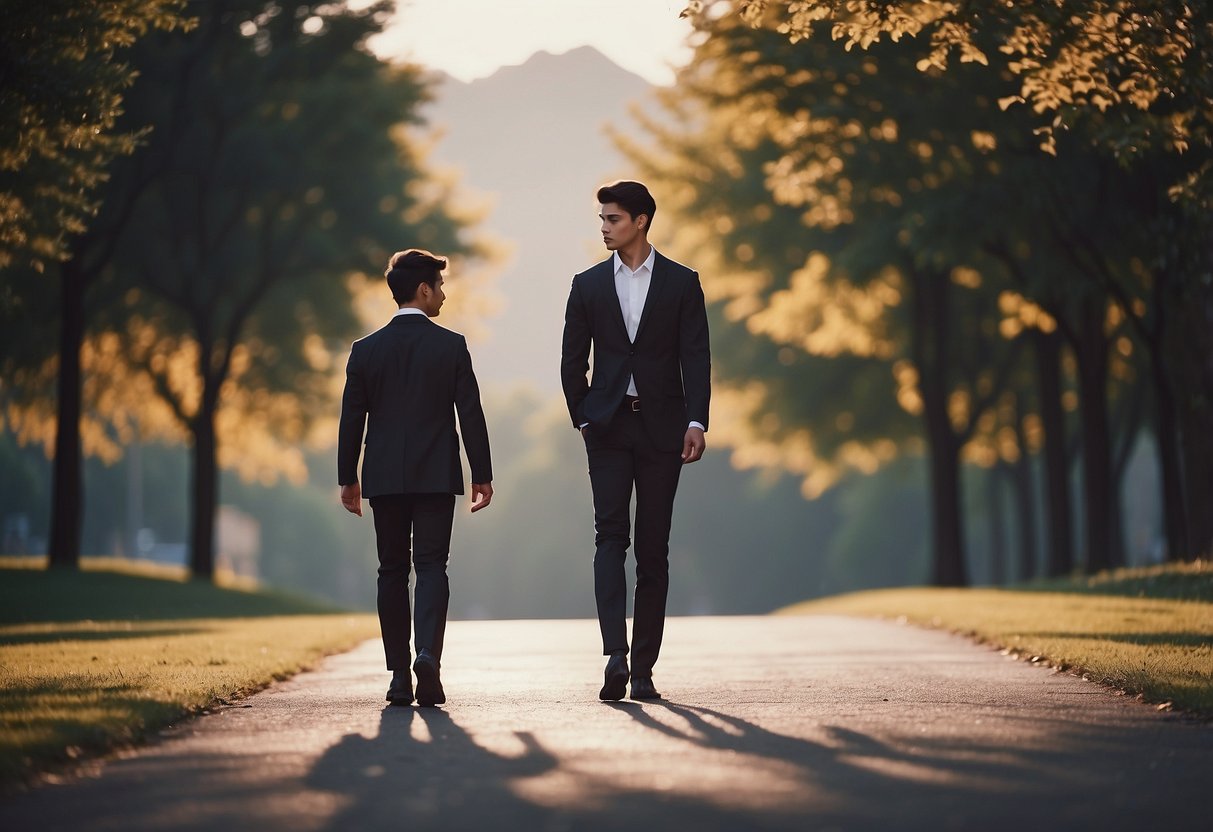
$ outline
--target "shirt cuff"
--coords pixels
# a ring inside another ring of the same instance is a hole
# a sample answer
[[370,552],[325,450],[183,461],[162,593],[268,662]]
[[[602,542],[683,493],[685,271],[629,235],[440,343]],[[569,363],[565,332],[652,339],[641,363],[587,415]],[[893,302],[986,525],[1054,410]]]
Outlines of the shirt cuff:
[[691,420],[688,427],[694,427],[698,428],[706,433],[706,427],[698,421]]

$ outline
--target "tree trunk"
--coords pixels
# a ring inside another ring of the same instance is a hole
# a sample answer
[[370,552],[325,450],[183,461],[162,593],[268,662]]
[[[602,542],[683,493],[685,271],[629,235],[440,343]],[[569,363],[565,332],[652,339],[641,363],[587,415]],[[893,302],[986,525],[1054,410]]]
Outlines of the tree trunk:
[[1188,501],[1188,549],[1182,556],[1188,559],[1213,556],[1213,289],[1207,287],[1195,289],[1185,307],[1179,329],[1185,342],[1172,353],[1181,370],[1184,395],[1180,409],[1183,450],[1183,475]]
[[218,475],[215,418],[218,401],[217,390],[212,390],[213,383],[207,380],[198,412],[191,425],[193,437],[191,500],[191,521],[189,559],[191,575],[195,578],[210,580],[214,577],[215,522],[218,502]]
[[1035,491],[1033,484],[1032,462],[1027,450],[1022,415],[1017,414],[1016,423],[1016,435],[1020,450],[1019,457],[1012,469],[1015,494],[1019,517],[1018,556],[1017,579],[1026,582],[1036,576],[1038,555],[1037,544],[1037,515]]
[[929,462],[933,535],[932,582],[939,586],[967,586],[960,496],[961,492],[960,446],[948,412],[949,382],[949,365],[951,353],[950,279],[945,273],[914,273],[911,284],[914,320],[912,350],[918,370]]
[[1123,519],[1123,500],[1120,495],[1121,487],[1120,478],[1116,478],[1116,482],[1111,490],[1111,514],[1113,519],[1109,528],[1109,549],[1108,568],[1123,568],[1127,563],[1127,553]]
[[1111,536],[1110,566],[1121,567],[1128,563],[1126,538],[1125,538],[1123,505],[1125,476],[1134,451],[1144,416],[1146,392],[1143,384],[1129,389],[1121,394],[1116,416],[1117,432],[1120,436],[1113,456],[1112,467],[1110,504]]
[[1045,486],[1045,509],[1047,552],[1045,574],[1050,577],[1069,575],[1073,570],[1073,537],[1071,523],[1071,503],[1068,460],[1066,450],[1065,417],[1061,402],[1061,336],[1057,333],[1037,333],[1033,337],[1037,366],[1041,417],[1044,434],[1043,463]]
[[961,481],[959,453],[950,424],[946,424],[947,435],[940,435],[937,427],[927,432],[936,436],[928,442],[932,497],[932,524],[934,547],[932,581],[935,586],[960,587],[968,585],[960,505]]
[[77,259],[73,258],[61,264],[61,277],[59,365],[57,384],[57,421],[52,478],[52,498],[49,546],[49,567],[59,569],[79,569],[83,505],[83,474],[80,424],[82,411],[82,384],[81,353],[85,330],[84,293],[87,283]]
[[1093,296],[1084,303],[1078,335],[1079,343],[1077,353],[1081,425],[1085,532],[1087,549],[1084,567],[1088,575],[1110,567],[1112,547],[1112,480],[1111,449],[1107,397],[1108,365],[1108,344],[1104,332],[1105,310],[1102,298]]
[[1189,547],[1185,556],[1187,560],[1213,557],[1213,414],[1206,408],[1188,407],[1185,414],[1183,436],[1185,452],[1184,479],[1191,509],[1188,513],[1188,535]]
[[1157,324],[1153,332],[1146,331],[1143,337],[1148,350],[1154,397],[1153,426],[1157,455],[1167,561],[1175,561],[1187,557],[1190,551],[1188,536],[1188,506],[1184,490],[1181,436],[1183,430],[1176,393],[1184,389],[1184,354],[1195,345],[1184,338],[1175,357],[1177,322],[1181,333],[1187,316],[1175,289],[1180,280],[1172,273],[1163,271],[1155,277],[1152,288]]
[[1174,561],[1186,557],[1189,552],[1187,523],[1180,452],[1180,425],[1170,379],[1170,370],[1160,349],[1155,345],[1151,352],[1155,405],[1155,419],[1154,432],[1157,449],[1165,533],[1167,545],[1167,559]]
[[1006,542],[1006,520],[1001,485],[1004,472],[1004,463],[1000,462],[985,471],[986,498],[989,523],[990,551],[990,583],[997,586],[1005,584],[1007,575],[1006,564],[1007,559]]

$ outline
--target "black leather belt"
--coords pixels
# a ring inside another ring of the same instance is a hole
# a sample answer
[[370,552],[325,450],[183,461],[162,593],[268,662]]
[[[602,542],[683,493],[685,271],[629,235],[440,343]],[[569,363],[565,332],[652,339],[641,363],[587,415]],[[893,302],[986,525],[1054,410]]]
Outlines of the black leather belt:
[[635,412],[640,412],[640,399],[637,397],[625,395],[622,406],[625,409]]

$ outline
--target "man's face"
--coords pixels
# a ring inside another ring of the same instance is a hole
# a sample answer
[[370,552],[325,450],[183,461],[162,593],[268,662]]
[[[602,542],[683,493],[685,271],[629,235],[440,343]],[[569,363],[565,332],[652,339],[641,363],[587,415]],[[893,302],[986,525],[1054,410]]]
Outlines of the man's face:
[[438,316],[442,305],[447,297],[443,289],[444,277],[440,275],[432,290],[426,282],[419,285],[418,290],[420,301],[419,307],[431,318]]
[[623,208],[616,203],[605,203],[600,207],[601,230],[606,248],[610,251],[614,251],[625,248],[643,234],[642,230],[647,222],[647,217],[642,214],[635,218],[631,217]]

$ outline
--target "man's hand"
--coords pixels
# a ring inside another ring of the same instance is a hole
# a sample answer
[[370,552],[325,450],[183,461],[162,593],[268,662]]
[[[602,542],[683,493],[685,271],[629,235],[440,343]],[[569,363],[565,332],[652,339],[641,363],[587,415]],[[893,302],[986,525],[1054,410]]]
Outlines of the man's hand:
[[703,430],[697,427],[692,426],[687,429],[684,438],[684,444],[681,456],[684,464],[690,464],[700,459],[705,451],[706,445],[705,435]]
[[341,501],[346,510],[360,517],[363,515],[361,503],[362,502],[360,484],[356,482],[351,484],[341,486]]
[[472,498],[471,511],[474,513],[486,507],[490,504],[493,494],[493,488],[491,483],[472,483]]

